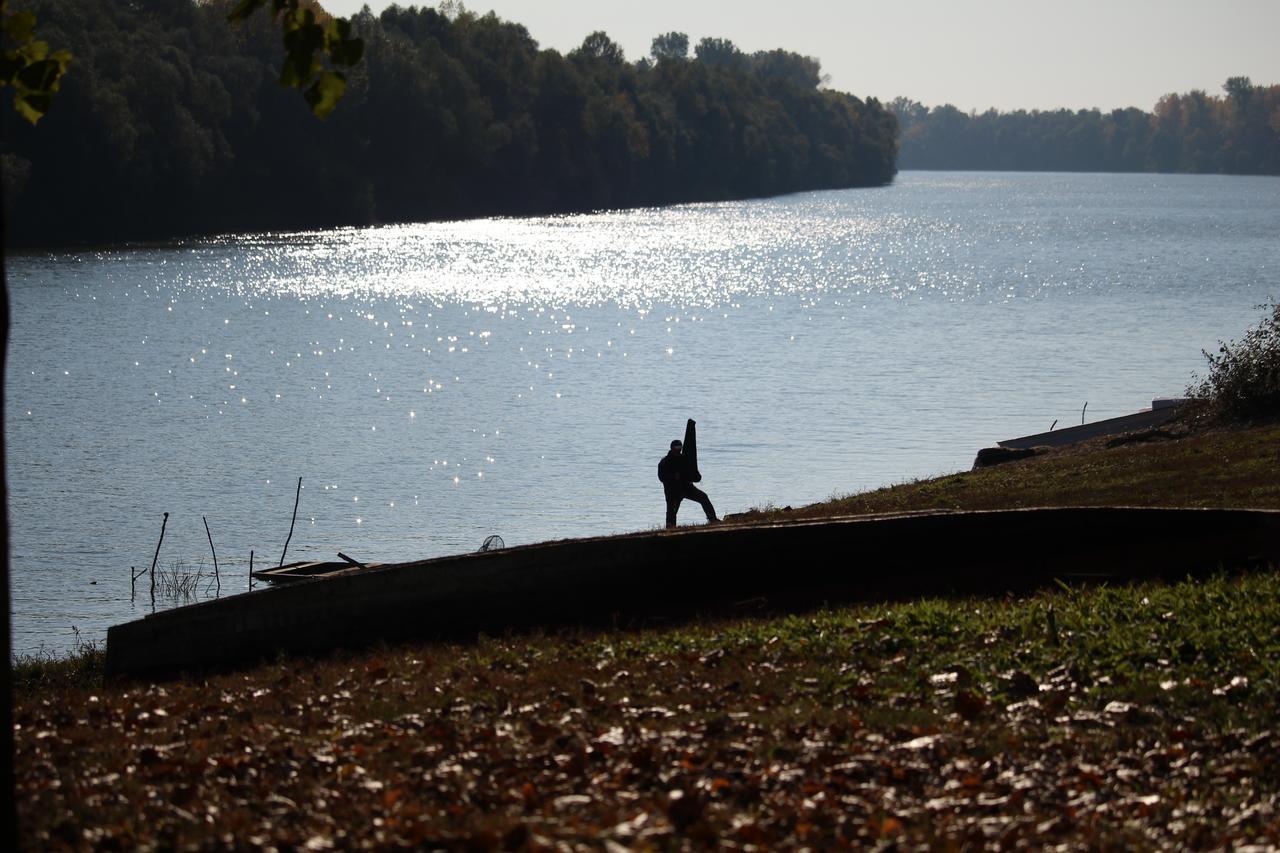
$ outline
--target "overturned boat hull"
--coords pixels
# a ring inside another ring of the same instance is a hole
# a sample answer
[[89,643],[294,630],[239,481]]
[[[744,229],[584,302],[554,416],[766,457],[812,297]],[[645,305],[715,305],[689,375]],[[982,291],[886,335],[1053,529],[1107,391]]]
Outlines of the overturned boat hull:
[[719,525],[555,542],[356,570],[165,611],[109,629],[106,666],[109,673],[167,673],[247,662],[285,652],[314,652],[415,638],[437,638],[563,624],[633,624],[681,616],[938,594],[1017,591],[1064,580],[1172,577],[1280,558],[1280,512],[1256,510],[1126,508],[1063,508],[970,512],[930,512],[751,525]]

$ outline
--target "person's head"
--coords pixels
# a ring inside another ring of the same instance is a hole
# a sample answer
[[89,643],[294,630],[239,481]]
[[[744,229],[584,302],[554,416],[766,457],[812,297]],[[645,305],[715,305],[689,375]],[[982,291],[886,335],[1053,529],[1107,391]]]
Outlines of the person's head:
[[682,442],[678,439],[672,441],[670,445],[670,454],[677,455],[682,453]]

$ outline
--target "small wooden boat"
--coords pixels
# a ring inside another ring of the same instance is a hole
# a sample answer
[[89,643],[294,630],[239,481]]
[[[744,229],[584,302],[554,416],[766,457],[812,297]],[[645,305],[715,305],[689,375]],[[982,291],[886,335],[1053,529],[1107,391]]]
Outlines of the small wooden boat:
[[339,552],[340,561],[302,561],[265,569],[256,570],[251,573],[254,579],[274,584],[287,583],[325,577],[377,568],[384,564],[378,563],[361,563]]

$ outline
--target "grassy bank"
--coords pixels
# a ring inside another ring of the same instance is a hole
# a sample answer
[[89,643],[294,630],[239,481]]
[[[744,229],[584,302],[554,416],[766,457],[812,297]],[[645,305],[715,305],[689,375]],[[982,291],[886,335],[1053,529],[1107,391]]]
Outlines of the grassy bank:
[[751,513],[760,518],[807,517],[933,509],[975,510],[1040,506],[1131,506],[1280,508],[1280,422],[1248,428],[1220,429],[1190,434],[1173,429],[1152,432],[1146,440],[1104,438],[1052,450],[1026,460],[889,487],[827,501],[785,512],[778,510]]
[[666,630],[509,639],[391,649],[322,661],[289,661],[204,680],[98,689],[55,689],[19,700],[17,773],[24,838],[33,848],[82,843],[181,846],[212,837],[253,845],[439,844],[448,847],[547,849],[552,843],[657,845],[721,843],[830,846],[887,840],[954,845],[1063,841],[1086,844],[1219,846],[1252,840],[1280,841],[1280,742],[1273,730],[1280,682],[1280,576],[1275,572],[1166,586],[1061,591],[1020,599],[927,600],[903,605],[847,608],[811,616],[687,626]]
[[[32,662],[17,674],[17,799],[24,844],[33,849],[92,846],[437,846],[456,849],[598,849],[610,842],[633,848],[838,846],[900,843],[947,847],[1025,845],[1219,847],[1245,843],[1280,844],[1280,735],[1273,720],[1280,695],[1280,572],[1229,573],[1179,584],[1059,589],[1023,597],[947,599],[846,607],[811,615],[678,625],[639,632],[573,632],[388,648],[318,660],[285,660],[236,673],[161,683],[101,684],[100,661]],[[1144,444],[1068,449],[1044,457],[816,505],[788,515],[958,507],[1082,504],[1279,506],[1280,427],[1272,426]]]

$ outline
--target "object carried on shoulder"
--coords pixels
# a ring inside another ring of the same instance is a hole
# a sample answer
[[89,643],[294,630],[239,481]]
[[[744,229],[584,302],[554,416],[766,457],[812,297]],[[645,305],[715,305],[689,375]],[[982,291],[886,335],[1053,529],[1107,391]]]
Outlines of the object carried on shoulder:
[[698,482],[702,479],[697,465],[696,422],[692,419],[688,419],[685,434],[682,453],[685,478],[688,482]]

